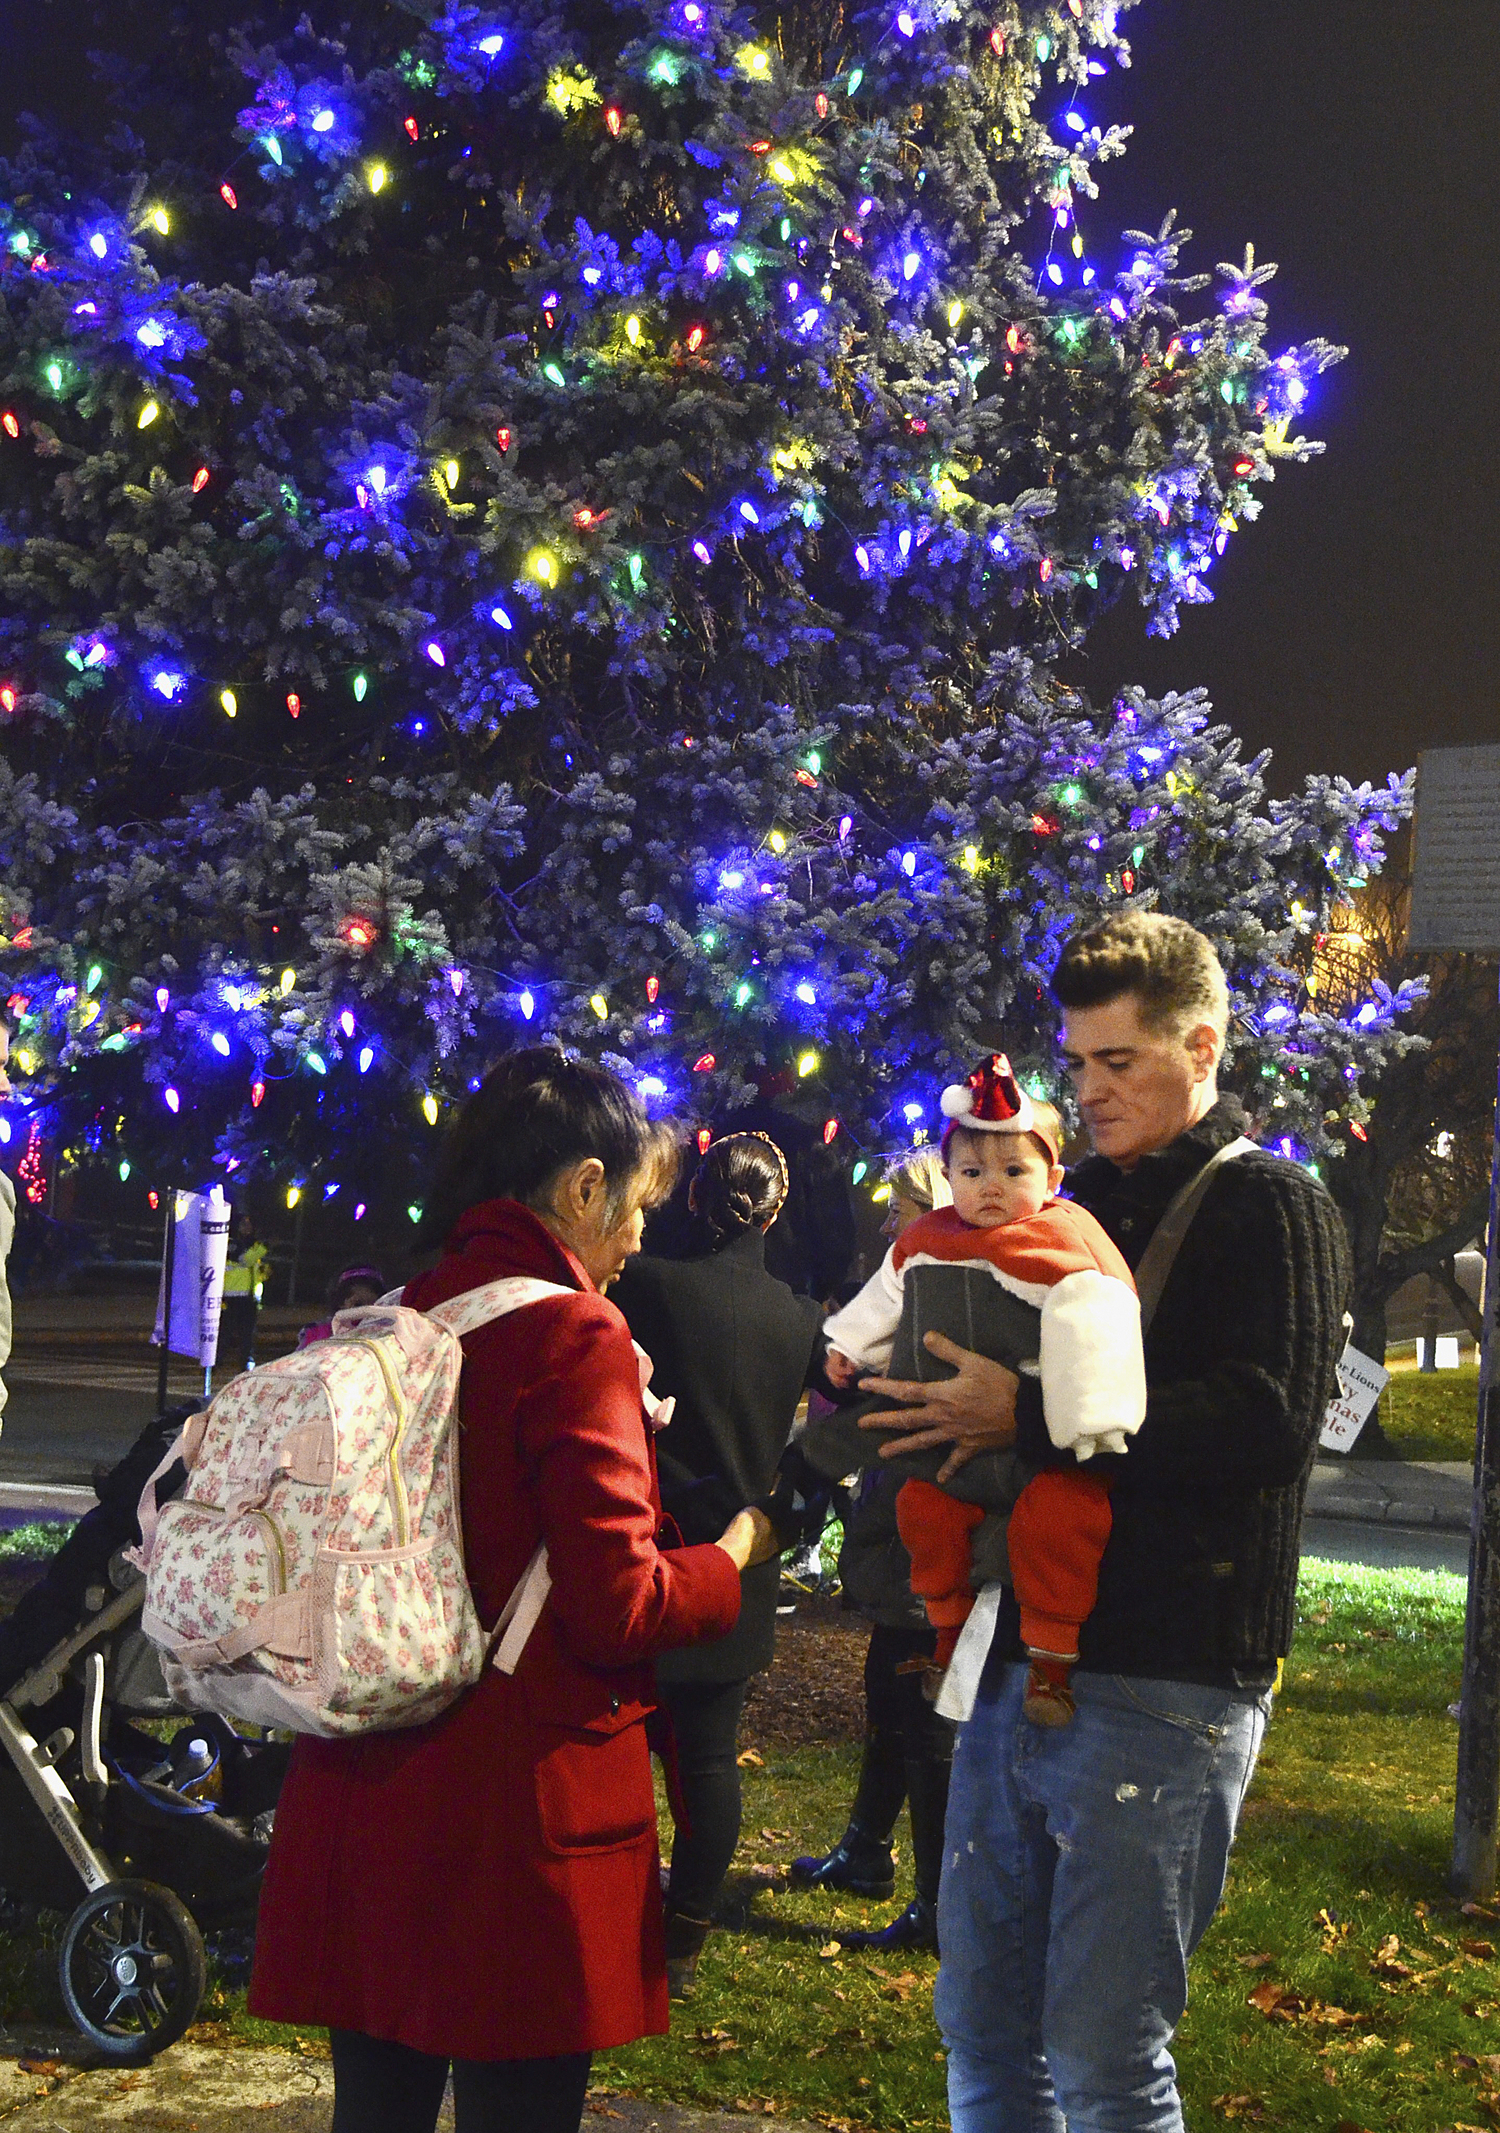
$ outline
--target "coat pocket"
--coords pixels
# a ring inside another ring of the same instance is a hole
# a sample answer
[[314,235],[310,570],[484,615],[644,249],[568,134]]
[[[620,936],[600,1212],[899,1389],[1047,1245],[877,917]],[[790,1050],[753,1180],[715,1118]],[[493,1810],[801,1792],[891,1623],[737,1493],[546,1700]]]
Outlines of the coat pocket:
[[538,1729],[535,1780],[539,1824],[544,1844],[552,1853],[571,1854],[608,1851],[638,1844],[655,1830],[656,1811],[644,1725],[639,1723],[609,1735],[544,1727]]

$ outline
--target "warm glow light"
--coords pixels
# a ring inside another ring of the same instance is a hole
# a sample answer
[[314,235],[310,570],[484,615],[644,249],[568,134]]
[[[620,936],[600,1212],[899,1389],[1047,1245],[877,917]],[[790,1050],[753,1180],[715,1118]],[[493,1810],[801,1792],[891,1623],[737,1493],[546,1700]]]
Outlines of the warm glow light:
[[220,693],[219,699],[221,706],[228,717],[233,718],[237,715],[237,698],[235,692],[229,688],[225,688]]

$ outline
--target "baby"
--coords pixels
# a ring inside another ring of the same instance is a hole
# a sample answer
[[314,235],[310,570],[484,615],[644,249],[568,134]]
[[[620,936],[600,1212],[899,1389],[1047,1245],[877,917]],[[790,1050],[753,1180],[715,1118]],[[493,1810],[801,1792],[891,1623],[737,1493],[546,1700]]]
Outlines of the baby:
[[[1145,1414],[1145,1385],[1138,1306],[1128,1268],[1101,1227],[1086,1211],[1056,1197],[1062,1182],[1059,1115],[1021,1092],[1005,1057],[995,1054],[944,1096],[943,1157],[954,1203],[909,1225],[856,1299],[826,1321],[828,1379],[843,1392],[869,1374],[930,1378],[940,1371],[924,1347],[932,1329],[1025,1375],[1039,1375],[1051,1442],[1073,1452],[1077,1466],[1043,1470],[1025,1483],[1010,1513],[1006,1544],[1030,1669],[1024,1709],[1040,1725],[1067,1725],[1075,1710],[1070,1684],[1080,1628],[1095,1604],[1099,1563],[1111,1529],[1107,1480],[1081,1470],[1095,1451],[1122,1452]],[[912,1558],[912,1582],[938,1632],[937,1665],[946,1667],[975,1598],[971,1549],[986,1511],[924,1480],[909,1480],[896,1500],[900,1533]]]

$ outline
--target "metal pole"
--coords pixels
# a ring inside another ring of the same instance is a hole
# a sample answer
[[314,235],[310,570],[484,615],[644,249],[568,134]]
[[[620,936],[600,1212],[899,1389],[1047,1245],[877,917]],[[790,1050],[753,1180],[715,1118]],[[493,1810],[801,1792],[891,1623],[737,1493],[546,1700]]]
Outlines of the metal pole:
[[1500,1821],[1500,1103],[1497,1099],[1487,1242],[1464,1666],[1459,1738],[1451,1885],[1464,1900],[1486,1900],[1496,1891],[1497,1825]]
[[165,1413],[167,1406],[168,1380],[170,1351],[172,1298],[175,1252],[176,1208],[177,1188],[169,1186],[167,1191],[163,1267],[164,1308],[163,1313],[163,1338],[158,1363],[157,1408],[159,1416]]

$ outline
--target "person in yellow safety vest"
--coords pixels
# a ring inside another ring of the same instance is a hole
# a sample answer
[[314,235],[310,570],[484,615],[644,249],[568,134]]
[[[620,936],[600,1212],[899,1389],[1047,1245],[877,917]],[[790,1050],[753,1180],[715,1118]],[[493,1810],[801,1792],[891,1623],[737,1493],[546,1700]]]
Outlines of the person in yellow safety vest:
[[256,1239],[253,1221],[246,1211],[237,1217],[232,1235],[231,1252],[226,1264],[218,1356],[221,1363],[229,1363],[238,1371],[254,1368],[254,1346],[256,1321],[270,1266],[268,1249]]

